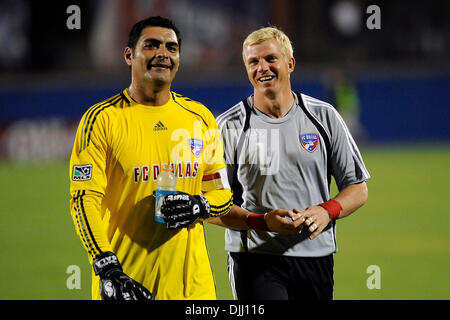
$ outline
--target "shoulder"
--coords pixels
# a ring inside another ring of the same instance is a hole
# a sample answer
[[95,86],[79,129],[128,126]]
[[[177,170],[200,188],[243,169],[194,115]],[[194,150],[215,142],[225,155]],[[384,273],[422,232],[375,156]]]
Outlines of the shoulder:
[[89,146],[92,139],[97,139],[97,141],[103,141],[112,118],[116,118],[117,112],[116,110],[120,110],[124,108],[124,106],[129,104],[129,102],[123,93],[124,92],[120,92],[115,95],[100,102],[88,108],[83,115],[79,123],[77,133],[77,143],[79,143],[79,153]]
[[329,103],[319,99],[300,93],[296,93],[299,100],[299,103],[303,105],[307,112],[311,113],[313,116],[322,122],[332,122],[337,121],[341,118],[338,112],[334,106]]
[[319,111],[324,111],[328,112],[336,110],[331,104],[316,98],[301,93],[297,93],[298,98],[299,100],[301,99],[305,107],[312,111],[318,112]]
[[125,95],[124,95],[122,91],[115,95],[97,103],[90,107],[86,110],[83,116],[87,120],[93,121],[100,117],[104,117],[109,114],[114,113],[115,110],[119,109],[123,109],[124,106],[129,104],[129,102]]
[[191,99],[178,93],[172,91],[171,94],[174,102],[185,110],[194,114],[201,118],[205,124],[209,127],[212,123],[216,123],[214,117],[211,111],[204,105],[200,102]]
[[119,118],[121,113],[120,111],[124,109],[124,107],[129,105],[129,102],[127,98],[123,93],[124,92],[120,92],[115,95],[104,100],[88,108],[84,113],[80,121],[79,128],[79,132],[80,134],[102,130]]
[[242,101],[241,101],[220,115],[216,118],[219,129],[221,130],[224,128],[230,129],[231,128],[237,129],[242,127],[245,120],[246,114],[245,106]]

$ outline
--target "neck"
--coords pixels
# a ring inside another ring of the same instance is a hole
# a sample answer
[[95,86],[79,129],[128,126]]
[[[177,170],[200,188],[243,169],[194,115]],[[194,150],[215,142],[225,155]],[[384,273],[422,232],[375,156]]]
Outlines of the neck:
[[170,86],[160,86],[144,84],[138,84],[133,81],[128,88],[128,92],[131,98],[136,102],[143,105],[153,106],[157,106],[164,105],[169,100],[170,96]]
[[267,115],[271,118],[282,118],[288,113],[294,102],[294,97],[289,87],[289,90],[285,90],[276,94],[264,94],[260,92],[254,91],[254,106],[261,111]]

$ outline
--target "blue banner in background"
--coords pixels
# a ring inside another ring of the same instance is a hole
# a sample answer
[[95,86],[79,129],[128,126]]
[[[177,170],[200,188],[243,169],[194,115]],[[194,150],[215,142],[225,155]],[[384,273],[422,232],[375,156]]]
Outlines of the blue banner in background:
[[370,134],[370,139],[374,141],[413,141],[417,140],[426,141],[450,140],[450,76],[440,77],[407,78],[395,79],[361,79],[358,83],[359,93],[362,107],[361,118],[362,123]]
[[[369,142],[435,141],[450,141],[450,76],[427,76],[427,77],[371,78],[360,78],[355,82],[360,102],[360,121],[366,132]],[[125,88],[127,84],[121,86],[97,88],[77,88],[37,89],[0,91],[0,125],[4,127],[9,123],[22,119],[60,118],[78,120],[89,107],[117,93]],[[194,85],[177,84],[172,87],[174,91],[204,104],[217,116],[253,92],[249,83],[228,84],[220,82]],[[292,89],[331,103],[325,95],[325,88],[321,81],[306,81],[293,83]]]

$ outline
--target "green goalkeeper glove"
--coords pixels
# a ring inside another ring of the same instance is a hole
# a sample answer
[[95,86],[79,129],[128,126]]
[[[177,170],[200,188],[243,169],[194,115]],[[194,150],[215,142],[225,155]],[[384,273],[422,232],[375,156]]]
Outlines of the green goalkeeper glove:
[[95,274],[100,276],[100,293],[103,300],[152,300],[153,298],[152,293],[143,286],[122,272],[122,268],[115,254],[111,252],[104,252],[97,257],[94,261],[93,266]]

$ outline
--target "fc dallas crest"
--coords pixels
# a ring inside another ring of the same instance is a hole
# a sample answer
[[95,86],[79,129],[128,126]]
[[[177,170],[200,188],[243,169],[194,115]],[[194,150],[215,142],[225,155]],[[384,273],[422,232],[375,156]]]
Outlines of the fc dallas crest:
[[299,137],[302,147],[307,151],[311,153],[315,151],[318,145],[319,139],[319,135],[315,133],[306,133],[308,134],[303,134]]
[[191,151],[197,158],[200,157],[201,154],[203,150],[203,141],[200,139],[189,139],[189,143],[190,145]]

